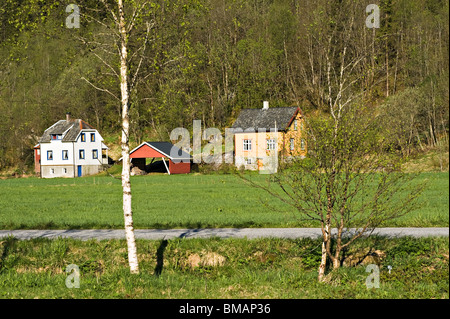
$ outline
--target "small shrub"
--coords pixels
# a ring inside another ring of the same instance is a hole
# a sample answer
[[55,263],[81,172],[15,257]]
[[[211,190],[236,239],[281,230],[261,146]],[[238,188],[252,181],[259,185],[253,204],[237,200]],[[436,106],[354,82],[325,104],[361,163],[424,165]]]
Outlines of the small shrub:
[[400,238],[398,244],[388,251],[388,255],[391,257],[397,257],[416,256],[428,254],[431,250],[431,242],[423,240],[419,240],[412,238]]
[[311,252],[311,253],[307,255],[302,258],[302,264],[303,264],[305,268],[310,269],[318,268],[320,264],[321,260],[321,254],[315,253],[316,252]]
[[102,267],[101,263],[93,259],[90,259],[85,261],[79,265],[80,272],[85,273],[93,273],[100,272],[102,271]]

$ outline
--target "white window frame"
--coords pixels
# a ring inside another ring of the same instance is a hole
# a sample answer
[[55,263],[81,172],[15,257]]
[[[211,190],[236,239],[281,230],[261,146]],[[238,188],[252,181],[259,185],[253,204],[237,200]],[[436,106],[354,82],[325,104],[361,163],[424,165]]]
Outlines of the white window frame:
[[297,130],[298,126],[297,119],[294,119],[294,130]]
[[252,163],[252,159],[251,158],[247,158],[245,161],[245,162],[247,165],[251,165]]
[[266,139],[267,143],[267,150],[275,150],[276,146],[276,144],[275,139],[271,138],[273,139]]
[[251,151],[252,149],[252,140],[250,139],[244,139],[243,142],[243,150],[246,151]]
[[[60,134],[51,134],[51,140],[62,140],[62,135]],[[54,137],[56,138],[53,138]]]
[[301,141],[301,149],[303,152],[306,148],[306,142],[304,138],[302,138]]
[[290,151],[294,151],[295,149],[295,140],[294,138],[290,138]]

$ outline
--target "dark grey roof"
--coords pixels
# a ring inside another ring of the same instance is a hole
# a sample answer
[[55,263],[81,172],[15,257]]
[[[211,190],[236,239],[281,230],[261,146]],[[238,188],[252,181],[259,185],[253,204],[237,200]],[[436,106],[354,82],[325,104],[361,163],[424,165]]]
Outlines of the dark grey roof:
[[78,135],[82,129],[95,129],[81,119],[76,119],[68,121],[64,120],[60,120],[46,130],[40,139],[38,143],[49,143],[51,140],[51,135],[56,134],[65,134],[62,140],[64,142],[75,142]]
[[276,124],[277,130],[283,130],[287,129],[292,119],[300,109],[295,106],[293,107],[274,107],[267,109],[257,108],[259,109],[242,109],[238,117],[232,126],[233,129],[241,128],[245,131],[246,130],[253,129],[256,131],[259,129],[268,129],[266,130],[274,129]]
[[180,159],[191,159],[191,155],[185,152],[181,149],[169,142],[145,142],[140,145],[130,152],[130,154],[141,147],[142,146],[146,144],[153,148],[154,149],[172,160]]

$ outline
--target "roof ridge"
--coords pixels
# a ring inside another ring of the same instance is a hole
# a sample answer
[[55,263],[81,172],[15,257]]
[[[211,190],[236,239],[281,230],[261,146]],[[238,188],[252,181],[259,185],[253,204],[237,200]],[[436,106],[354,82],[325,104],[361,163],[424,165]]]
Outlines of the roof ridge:
[[260,108],[250,109],[242,109],[239,115],[233,124],[231,128],[242,128],[244,131],[251,128],[256,129],[270,129],[274,127],[275,121],[277,126],[281,130],[286,130],[292,121],[293,117],[299,112],[301,113],[300,107],[296,106],[289,106],[287,107],[274,107],[267,109]]
[[244,108],[240,110],[269,110],[273,109],[294,108],[299,108],[299,106],[295,106],[296,105],[292,106],[281,106],[269,107],[268,109],[258,108],[260,107],[252,108]]
[[57,120],[55,123],[45,130],[39,140],[40,143],[46,143],[50,142],[50,134],[64,134],[63,142],[74,142],[81,130],[97,130],[93,126],[81,119],[70,119],[68,122],[66,118],[61,120]]

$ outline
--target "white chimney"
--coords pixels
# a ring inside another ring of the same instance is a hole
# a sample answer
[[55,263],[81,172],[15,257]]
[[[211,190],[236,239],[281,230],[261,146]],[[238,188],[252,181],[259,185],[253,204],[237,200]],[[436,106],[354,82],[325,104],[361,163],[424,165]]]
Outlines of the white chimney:
[[70,114],[71,116],[70,112],[67,112],[66,115],[66,121],[69,122],[70,122]]
[[269,109],[269,102],[268,101],[264,101],[263,104],[263,109],[266,109],[264,110]]

